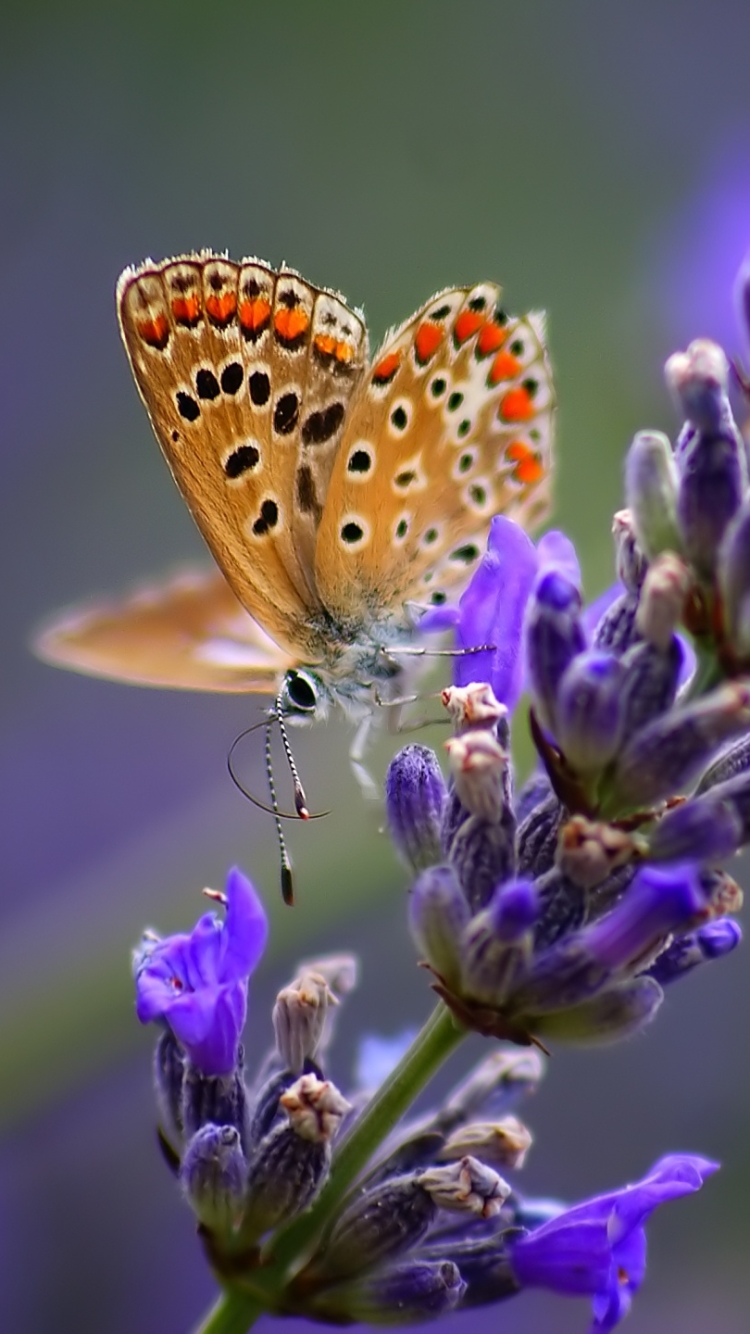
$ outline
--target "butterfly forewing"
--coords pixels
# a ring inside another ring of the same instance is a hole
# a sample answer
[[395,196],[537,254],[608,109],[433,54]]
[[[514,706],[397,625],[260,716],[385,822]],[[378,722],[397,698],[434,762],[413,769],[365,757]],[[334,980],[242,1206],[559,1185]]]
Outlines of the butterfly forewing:
[[208,253],[125,271],[117,289],[122,331],[135,377],[172,473],[217,561],[241,603],[284,648],[310,662],[321,652],[310,638],[310,615],[319,609],[313,566],[315,533],[322,510],[331,465],[351,395],[361,377],[366,356],[366,334],[362,321],[334,294],[318,290],[287,269],[277,273],[257,260],[238,264]]
[[190,570],[134,591],[132,595],[60,616],[38,635],[34,649],[46,661],[97,676],[143,685],[226,692],[275,693],[284,670],[295,664],[245,611],[218,570],[207,572]]
[[466,582],[482,552],[491,515],[503,511],[521,522],[538,523],[545,514],[551,454],[554,399],[540,316],[509,318],[500,306],[500,290],[491,284],[439,293],[402,328],[386,338],[351,408],[342,445],[335,462],[318,535],[315,570],[320,597],[336,616],[358,619],[400,614],[405,601],[439,604]]

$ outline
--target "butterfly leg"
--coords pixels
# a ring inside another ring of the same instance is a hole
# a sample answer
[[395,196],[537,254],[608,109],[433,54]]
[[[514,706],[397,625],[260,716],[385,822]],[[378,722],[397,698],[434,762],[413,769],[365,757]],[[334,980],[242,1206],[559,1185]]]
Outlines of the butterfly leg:
[[379,799],[381,794],[379,789],[363,762],[373,722],[372,714],[368,714],[357,727],[349,752],[350,765],[364,796],[369,799]]

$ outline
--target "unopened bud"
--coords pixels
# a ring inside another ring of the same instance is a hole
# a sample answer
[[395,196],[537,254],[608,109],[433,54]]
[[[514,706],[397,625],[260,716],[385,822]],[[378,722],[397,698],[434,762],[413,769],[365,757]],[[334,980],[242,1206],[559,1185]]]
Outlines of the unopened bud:
[[302,1076],[283,1093],[279,1100],[280,1105],[287,1113],[291,1127],[298,1136],[313,1142],[328,1142],[335,1136],[341,1121],[350,1108],[350,1104],[331,1081],[323,1081],[313,1074],[307,1074]]
[[535,1091],[544,1073],[545,1067],[544,1057],[538,1050],[507,1047],[494,1052],[483,1060],[455,1089],[436,1116],[436,1125],[447,1132],[477,1113],[499,1113],[522,1098]]
[[472,1155],[488,1166],[516,1169],[521,1167],[532,1142],[531,1132],[515,1116],[508,1116],[497,1122],[472,1122],[455,1130],[448,1138],[439,1154],[440,1160],[450,1160]]
[[685,418],[702,431],[709,432],[715,430],[721,421],[727,391],[729,368],[725,352],[715,343],[706,339],[693,340],[686,351],[673,354],[665,364],[665,378],[678,406]]
[[187,1198],[200,1222],[211,1231],[229,1233],[235,1230],[242,1216],[247,1177],[247,1162],[241,1147],[239,1132],[233,1127],[207,1123],[188,1142],[180,1167],[180,1179]]
[[625,491],[639,545],[648,559],[652,560],[665,550],[678,551],[680,541],[676,515],[678,484],[678,471],[670,441],[662,432],[640,431],[634,438],[627,455],[625,467]]
[[249,1115],[243,1069],[243,1056],[241,1048],[238,1068],[229,1075],[215,1076],[206,1076],[188,1060],[186,1060],[182,1091],[182,1122],[186,1139],[191,1137],[206,1124],[211,1123],[224,1126],[234,1126],[238,1131],[243,1145],[247,1145]]
[[581,773],[595,773],[604,768],[617,750],[623,725],[622,688],[624,673],[619,659],[611,654],[593,650],[576,655],[560,680],[556,705],[556,735],[566,759],[573,769]]
[[639,543],[633,515],[629,509],[624,509],[616,512],[613,517],[612,532],[615,544],[617,574],[619,579],[628,591],[637,593],[641,587],[648,565],[647,559]]
[[418,1184],[429,1193],[437,1206],[447,1210],[468,1213],[484,1218],[491,1218],[499,1213],[511,1190],[510,1186],[492,1169],[468,1154],[457,1162],[441,1167],[432,1167],[418,1176]]
[[489,821],[496,821],[501,818],[506,803],[503,777],[509,762],[509,755],[490,732],[483,730],[473,730],[451,738],[445,744],[458,797],[462,804],[469,812]]
[[460,937],[470,917],[469,906],[452,867],[442,866],[428,869],[417,878],[411,891],[409,911],[410,928],[417,947],[438,975],[455,986],[460,976]]
[[279,991],[273,1010],[273,1022],[278,1052],[283,1063],[288,1070],[295,1072],[301,1071],[306,1060],[315,1058],[325,1028],[329,1007],[339,1002],[321,974],[305,970],[290,985]]
[[314,1300],[313,1309],[318,1318],[332,1324],[353,1323],[375,1325],[409,1324],[436,1319],[454,1310],[463,1296],[466,1286],[458,1266],[449,1260],[425,1261],[415,1259],[386,1268],[373,1277],[350,1283],[340,1283],[326,1289]]
[[730,650],[737,661],[744,663],[750,662],[750,501],[746,501],[727,529],[719,554],[718,577],[722,600],[724,631]]
[[182,1118],[182,1095],[185,1065],[184,1054],[169,1028],[165,1028],[159,1037],[154,1054],[153,1075],[161,1130],[170,1146],[179,1154],[182,1138],[183,1125]]
[[558,863],[563,873],[584,889],[591,889],[599,885],[615,870],[642,855],[646,846],[643,840],[634,835],[603,822],[593,821],[581,815],[577,815],[570,818],[561,829],[558,851]]
[[437,1207],[429,1192],[419,1184],[416,1173],[387,1180],[374,1188],[360,1193],[337,1221],[322,1254],[313,1263],[315,1274],[327,1279],[352,1274],[375,1267],[390,1257],[395,1257],[410,1248],[426,1233],[436,1216]]
[[574,657],[585,648],[585,636],[580,618],[581,598],[578,588],[564,575],[553,569],[542,574],[529,600],[526,619],[526,645],[529,678],[540,722],[554,730],[555,706],[559,682]]
[[435,752],[424,746],[412,744],[403,748],[392,760],[387,771],[385,790],[386,813],[391,837],[402,858],[416,871],[440,862],[441,856],[440,830],[446,799],[446,787]]
[[664,652],[669,647],[673,635],[680,621],[686,597],[691,586],[691,574],[686,564],[674,552],[668,551],[660,555],[650,567],[644,582],[637,615],[637,626],[643,637]]
[[498,723],[507,724],[508,709],[497,700],[491,686],[485,683],[475,682],[463,687],[452,686],[442,690],[441,699],[457,733],[482,728],[494,729]]
[[629,1036],[641,1030],[653,1019],[663,1000],[663,990],[653,979],[644,975],[612,987],[591,999],[571,1008],[548,1012],[533,1018],[533,1032],[545,1040],[592,1044],[609,1043]]

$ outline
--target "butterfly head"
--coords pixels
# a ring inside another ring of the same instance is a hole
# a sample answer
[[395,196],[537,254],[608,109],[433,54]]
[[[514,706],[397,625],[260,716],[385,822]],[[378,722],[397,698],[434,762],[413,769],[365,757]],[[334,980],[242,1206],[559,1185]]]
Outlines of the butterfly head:
[[297,668],[288,670],[283,679],[278,698],[279,711],[284,718],[300,722],[316,720],[327,710],[328,696],[319,678],[305,670]]

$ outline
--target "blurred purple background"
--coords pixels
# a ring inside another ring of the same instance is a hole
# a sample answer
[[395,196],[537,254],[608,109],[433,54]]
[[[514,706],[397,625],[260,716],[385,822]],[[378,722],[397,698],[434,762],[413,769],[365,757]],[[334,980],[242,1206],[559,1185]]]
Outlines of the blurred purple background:
[[[485,278],[503,280],[511,309],[546,306],[561,401],[557,522],[578,542],[591,594],[610,581],[609,517],[621,498],[621,456],[635,428],[677,428],[661,378],[663,356],[698,335],[720,336],[737,353],[730,282],[750,242],[750,11],[745,0],[673,4],[538,1],[534,6],[385,0],[376,6],[318,3],[21,4],[8,0],[2,20],[0,426],[2,567],[5,572],[2,731],[3,876],[0,886],[0,1329],[19,1334],[88,1329],[115,1334],[182,1334],[214,1294],[185,1209],[155,1147],[150,1080],[151,1037],[134,1020],[127,952],[147,922],[165,931],[189,924],[200,909],[199,890],[239,860],[265,894],[273,915],[271,953],[254,982],[247,1044],[256,1058],[269,1040],[271,999],[300,952],[356,946],[365,978],[345,1014],[334,1074],[348,1080],[360,1030],[393,1033],[425,1016],[430,1002],[405,931],[404,877],[380,831],[380,810],[362,804],[349,779],[346,730],[338,720],[294,740],[315,807],[334,809],[330,819],[292,833],[300,904],[291,914],[279,903],[273,829],[231,786],[223,766],[229,743],[259,712],[254,701],[137,691],[56,672],[32,660],[26,647],[36,624],[52,610],[203,555],[201,542],[169,478],[130,379],[114,319],[113,286],[124,264],[205,246],[287,262],[365,307],[375,341],[442,285]],[[538,1138],[524,1173],[528,1190],[576,1199],[640,1175],[660,1153],[681,1148],[720,1157],[726,1168],[699,1196],[663,1212],[652,1227],[652,1266],[629,1327],[647,1333],[747,1330],[750,1163],[747,1145],[750,970],[743,950],[674,991],[651,1032],[612,1051],[557,1054],[527,1117]],[[510,1331],[586,1329],[584,1305],[527,1296],[500,1311],[452,1319],[443,1328],[470,1331],[497,1319]],[[244,776],[259,786],[258,755],[247,746]],[[382,775],[390,746],[380,743],[373,766]]]

